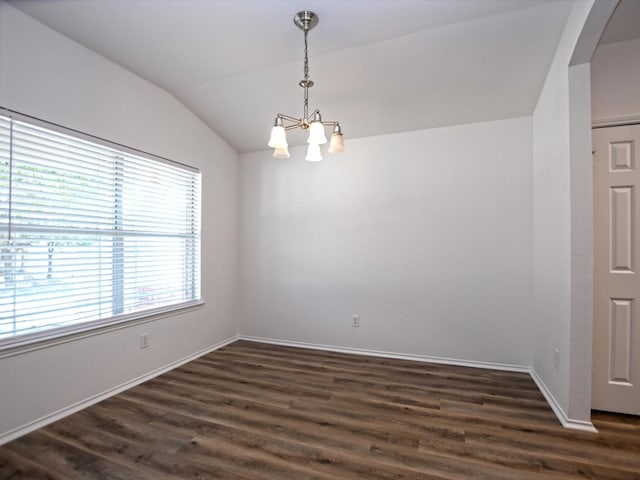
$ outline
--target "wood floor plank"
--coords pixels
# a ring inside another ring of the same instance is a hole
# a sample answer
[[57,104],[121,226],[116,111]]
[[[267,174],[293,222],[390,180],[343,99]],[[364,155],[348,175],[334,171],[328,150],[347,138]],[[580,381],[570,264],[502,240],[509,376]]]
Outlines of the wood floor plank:
[[[25,459],[29,459],[33,462],[42,465],[43,469],[54,474],[59,478],[64,478],[70,480],[96,479],[125,480],[141,480],[149,478],[139,471],[125,467],[117,462],[107,460],[95,453],[78,448],[66,442],[57,440],[44,432],[39,431],[26,436],[3,447]],[[30,472],[24,473],[29,478]]]
[[599,434],[562,429],[531,377],[525,373],[497,371],[239,341],[32,433],[0,447],[0,480],[222,479],[229,480],[348,480],[352,479],[381,480],[568,480],[587,479],[610,480],[640,480],[640,418],[597,412],[592,415]]
[[0,458],[0,478],[8,480],[66,480],[66,477],[62,476],[50,471],[47,466],[40,463],[11,452],[9,449],[5,449]]

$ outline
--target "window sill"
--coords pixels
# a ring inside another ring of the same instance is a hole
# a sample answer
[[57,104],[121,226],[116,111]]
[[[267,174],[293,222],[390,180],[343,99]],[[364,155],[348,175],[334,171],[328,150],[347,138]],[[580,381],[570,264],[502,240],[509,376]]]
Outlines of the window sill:
[[50,331],[32,335],[8,339],[0,343],[0,359],[18,355],[90,337],[155,321],[161,319],[200,309],[204,306],[205,301],[200,300],[176,306],[138,313],[107,321],[89,323]]

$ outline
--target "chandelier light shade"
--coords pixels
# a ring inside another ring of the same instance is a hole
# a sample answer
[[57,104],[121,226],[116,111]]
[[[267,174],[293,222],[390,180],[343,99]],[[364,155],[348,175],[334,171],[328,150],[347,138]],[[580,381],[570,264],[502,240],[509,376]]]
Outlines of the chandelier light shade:
[[322,159],[321,153],[320,146],[319,144],[311,143],[309,143],[305,160],[312,162],[321,161]]
[[[327,139],[324,130],[324,126],[320,120],[315,120],[310,123],[309,129],[309,135],[307,143],[320,145],[327,143]],[[317,113],[318,118],[321,116]]]
[[318,17],[313,11],[300,11],[294,17],[294,24],[304,32],[304,78],[298,83],[304,90],[303,116],[299,118],[279,113],[276,116],[268,146],[274,149],[274,158],[289,158],[288,146],[286,138],[286,131],[297,128],[308,130],[308,149],[305,159],[309,161],[322,161],[320,146],[328,142],[325,132],[326,125],[334,128],[331,137],[328,153],[338,153],[344,151],[344,144],[342,132],[339,123],[335,121],[323,121],[318,108],[309,115],[308,110],[308,91],[315,83],[309,78],[308,53],[308,32],[318,24]]
[[289,158],[290,156],[287,145],[282,147],[275,147],[273,157],[278,158]]
[[284,126],[281,118],[277,117],[274,125],[272,129],[271,136],[268,145],[269,146],[276,149],[288,147],[286,139],[286,135]]
[[344,151],[344,146],[343,135],[339,124],[336,124],[331,135],[330,145],[328,151],[330,153],[338,153]]

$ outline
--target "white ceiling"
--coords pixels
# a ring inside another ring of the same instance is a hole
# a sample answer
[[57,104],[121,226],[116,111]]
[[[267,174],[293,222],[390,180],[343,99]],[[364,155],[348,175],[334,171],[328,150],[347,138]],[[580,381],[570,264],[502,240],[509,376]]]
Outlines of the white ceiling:
[[600,40],[600,44],[612,43],[630,40],[640,38],[640,0],[621,0],[617,6],[606,27]]
[[[319,25],[309,33],[310,76],[316,84],[310,91],[310,109],[320,108],[324,120],[340,120],[345,139],[532,114],[571,4],[570,0],[142,0],[14,0],[9,3],[65,35],[170,92],[240,152],[263,150],[276,112],[299,116],[302,110],[302,89],[297,85],[303,74],[303,33],[294,26],[292,18],[298,10],[309,9],[319,14]],[[289,144],[304,143],[302,132],[290,132]]]

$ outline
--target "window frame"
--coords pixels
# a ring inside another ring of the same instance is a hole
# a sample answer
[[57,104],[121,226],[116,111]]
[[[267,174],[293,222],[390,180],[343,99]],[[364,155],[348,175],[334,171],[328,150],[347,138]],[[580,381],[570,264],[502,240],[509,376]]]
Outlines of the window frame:
[[167,317],[178,315],[201,307],[204,303],[202,289],[202,228],[201,224],[202,214],[202,173],[199,169],[188,164],[172,160],[96,136],[50,122],[0,106],[0,115],[8,118],[12,121],[18,121],[49,130],[81,140],[93,143],[101,146],[148,160],[165,164],[185,170],[196,174],[198,182],[198,201],[197,222],[199,226],[197,234],[198,251],[195,255],[198,277],[197,292],[200,294],[198,298],[135,312],[113,315],[109,317],[63,326],[47,328],[37,332],[19,334],[0,339],[0,358],[15,350],[29,349],[73,340],[82,337],[97,335],[107,332],[140,324]]

